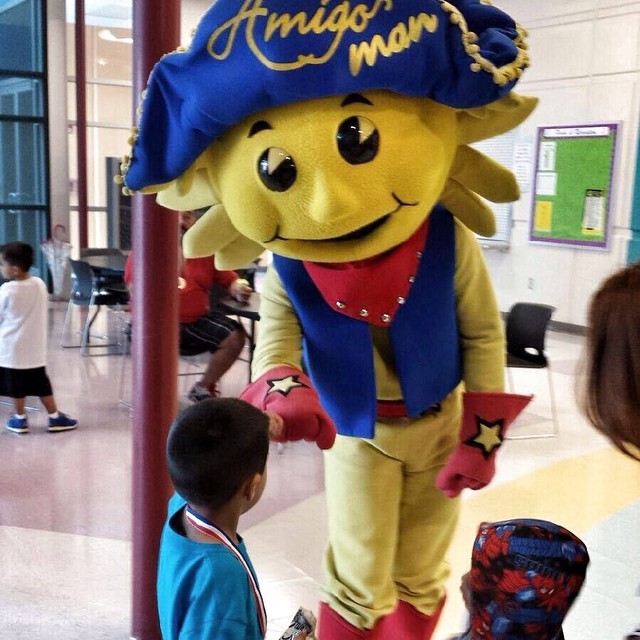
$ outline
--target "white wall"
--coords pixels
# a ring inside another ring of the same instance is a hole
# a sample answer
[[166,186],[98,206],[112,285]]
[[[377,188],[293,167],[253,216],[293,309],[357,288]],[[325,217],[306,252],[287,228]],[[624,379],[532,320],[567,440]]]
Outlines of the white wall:
[[181,0],[181,35],[180,40],[182,45],[188,46],[191,40],[192,35],[198,24],[201,18],[211,5],[211,0]]
[[640,103],[640,2],[626,0],[495,0],[494,4],[506,11],[527,28],[532,65],[525,73],[516,89],[519,93],[538,96],[540,104],[518,131],[519,142],[535,145],[537,126],[621,121],[621,126],[613,187],[611,240],[608,251],[577,249],[532,244],[528,242],[532,196],[532,190],[524,192],[514,208],[514,224],[510,251],[485,250],[485,256],[494,281],[500,307],[504,312],[516,301],[542,302],[556,306],[555,321],[584,326],[587,303],[591,294],[603,277],[626,262],[631,200],[634,184],[635,158]]

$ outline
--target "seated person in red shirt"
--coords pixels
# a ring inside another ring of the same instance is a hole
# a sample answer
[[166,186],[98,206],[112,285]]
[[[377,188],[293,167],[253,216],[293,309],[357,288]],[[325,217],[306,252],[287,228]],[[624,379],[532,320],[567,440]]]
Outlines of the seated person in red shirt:
[[[238,358],[246,342],[246,334],[241,324],[222,313],[209,308],[210,292],[214,285],[218,285],[239,301],[247,300],[252,291],[245,280],[241,279],[235,271],[219,271],[215,268],[213,256],[201,258],[189,259],[181,258],[180,271],[178,283],[179,351],[182,355],[193,355],[209,351],[211,355],[206,370],[201,378],[190,390],[188,396],[194,403],[217,395],[216,383]],[[195,223],[196,217],[192,211],[180,212],[180,226],[181,236]],[[130,254],[125,267],[125,282],[130,285],[132,278],[132,262]]]

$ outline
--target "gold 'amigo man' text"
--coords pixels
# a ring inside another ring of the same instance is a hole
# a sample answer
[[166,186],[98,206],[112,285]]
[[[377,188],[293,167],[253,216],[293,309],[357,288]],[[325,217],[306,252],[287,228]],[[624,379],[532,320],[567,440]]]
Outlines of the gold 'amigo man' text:
[[[230,55],[236,41],[243,34],[248,47],[260,62],[267,68],[279,71],[295,70],[309,64],[319,65],[327,63],[334,55],[346,33],[361,33],[367,30],[372,20],[382,11],[391,11],[394,0],[376,0],[369,6],[363,3],[352,4],[349,0],[345,0],[330,9],[326,6],[331,0],[321,0],[320,5],[313,14],[302,11],[294,14],[274,12],[263,6],[264,0],[245,0],[237,13],[212,32],[207,43],[207,50],[214,59],[223,60]],[[349,48],[349,69],[352,75],[357,76],[363,65],[373,66],[380,55],[386,57],[401,52],[420,40],[425,32],[434,33],[438,26],[438,18],[434,15],[421,13],[408,17],[406,22],[397,22],[387,34],[377,33],[367,40],[351,44]],[[260,47],[259,42],[268,43],[274,36],[284,39],[297,37],[302,42],[301,36],[323,35],[328,33],[333,35],[322,53],[299,52],[289,60],[271,60]],[[259,22],[264,25],[260,34],[258,26]]]

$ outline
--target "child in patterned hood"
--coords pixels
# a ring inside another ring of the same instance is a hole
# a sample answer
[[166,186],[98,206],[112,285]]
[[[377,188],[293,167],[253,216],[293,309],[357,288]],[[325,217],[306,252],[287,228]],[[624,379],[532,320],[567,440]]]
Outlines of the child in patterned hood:
[[563,640],[562,623],[583,585],[589,560],[586,545],[570,531],[561,526],[548,521],[533,519],[513,519],[494,523],[481,523],[473,546],[471,571],[463,577],[461,590],[470,614],[470,628],[457,640]]

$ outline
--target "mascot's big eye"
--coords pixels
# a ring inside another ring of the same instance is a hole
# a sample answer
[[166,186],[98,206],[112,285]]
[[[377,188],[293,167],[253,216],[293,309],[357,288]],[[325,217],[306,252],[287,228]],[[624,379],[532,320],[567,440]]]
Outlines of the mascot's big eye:
[[343,121],[338,128],[337,136],[338,148],[342,156],[348,163],[353,165],[366,163],[371,161],[376,156],[379,146],[379,133],[374,124],[369,119],[358,116],[353,116]]
[[290,188],[297,176],[297,170],[293,158],[287,152],[280,148],[273,147],[264,151],[260,157],[258,163],[258,171],[260,178],[267,188],[273,191],[282,192]]

